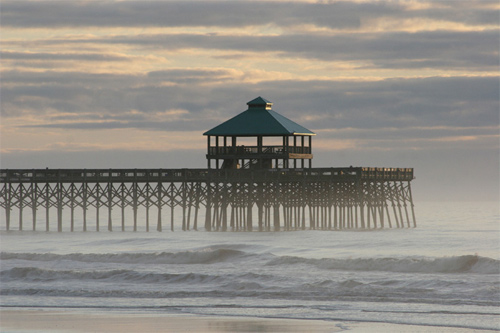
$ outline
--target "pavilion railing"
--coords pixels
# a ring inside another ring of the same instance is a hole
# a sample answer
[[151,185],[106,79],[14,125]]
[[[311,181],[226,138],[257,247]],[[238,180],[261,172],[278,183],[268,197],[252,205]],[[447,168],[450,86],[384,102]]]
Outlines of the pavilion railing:
[[208,151],[210,155],[238,155],[261,154],[279,155],[284,154],[311,154],[311,147],[279,146],[262,146],[260,153],[258,146],[238,146],[234,147],[230,146],[231,147],[209,147]]

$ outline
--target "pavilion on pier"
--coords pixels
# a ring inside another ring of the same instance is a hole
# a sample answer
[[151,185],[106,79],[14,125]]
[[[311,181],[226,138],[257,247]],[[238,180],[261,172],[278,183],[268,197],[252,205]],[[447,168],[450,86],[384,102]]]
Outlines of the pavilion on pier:
[[312,168],[312,137],[315,133],[272,110],[273,103],[261,97],[258,97],[247,103],[248,109],[232,118],[204,133],[207,138],[207,161],[209,169],[247,169]]

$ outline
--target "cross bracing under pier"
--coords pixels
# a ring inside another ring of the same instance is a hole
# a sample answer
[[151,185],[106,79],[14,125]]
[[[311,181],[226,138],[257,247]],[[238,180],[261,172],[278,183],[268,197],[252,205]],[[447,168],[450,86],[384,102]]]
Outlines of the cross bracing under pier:
[[[56,221],[56,231],[77,231],[75,219],[81,219],[80,231],[88,231],[90,223],[95,231],[138,230],[139,226],[147,231],[181,230],[236,231],[267,231],[312,229],[331,230],[416,227],[416,222],[410,183],[413,178],[413,168],[372,168],[351,167],[345,168],[265,169],[11,169],[0,170],[0,206],[5,212],[5,230],[51,230],[52,221]],[[12,220],[12,212],[16,213],[18,224]],[[132,217],[125,213],[131,209]]]

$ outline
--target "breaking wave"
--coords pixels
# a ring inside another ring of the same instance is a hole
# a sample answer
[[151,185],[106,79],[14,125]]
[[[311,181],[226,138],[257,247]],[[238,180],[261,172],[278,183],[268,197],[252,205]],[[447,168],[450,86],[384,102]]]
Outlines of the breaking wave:
[[92,253],[88,254],[80,253],[65,254],[41,253],[12,253],[4,252],[0,253],[0,260],[16,260],[39,261],[60,261],[65,260],[81,262],[96,263],[145,264],[207,264],[228,261],[244,256],[246,252],[232,249],[205,249],[197,251],[187,251],[172,253],[167,252],[155,253],[140,253],[98,254]]
[[3,281],[12,280],[44,281],[77,280],[100,280],[125,281],[137,281],[143,283],[206,283],[216,281],[222,277],[193,273],[177,274],[142,272],[124,269],[110,270],[79,271],[77,270],[56,270],[44,269],[33,267],[18,267],[0,272],[0,277]]
[[210,264],[255,259],[268,266],[297,265],[312,265],[320,269],[348,271],[376,271],[410,273],[464,273],[487,274],[500,274],[500,260],[474,255],[469,255],[433,258],[415,258],[411,257],[401,258],[351,258],[345,259],[327,258],[317,259],[289,256],[278,257],[270,254],[254,254],[239,250],[224,248],[206,248],[201,250],[185,251],[172,253],[168,252],[150,253],[109,253],[105,254],[85,253],[60,254],[46,253],[14,253],[4,252],[0,253],[0,260],[19,260],[48,262],[55,261],[68,261],[92,263],[143,264]]
[[430,259],[426,258],[369,258],[347,259],[332,259],[328,258],[320,259],[311,259],[287,256],[277,258],[269,262],[268,265],[289,265],[300,264],[313,265],[321,269],[334,270],[357,271],[378,271],[408,273],[465,273],[488,274],[500,274],[500,261],[490,258],[473,255],[458,256],[437,258]]

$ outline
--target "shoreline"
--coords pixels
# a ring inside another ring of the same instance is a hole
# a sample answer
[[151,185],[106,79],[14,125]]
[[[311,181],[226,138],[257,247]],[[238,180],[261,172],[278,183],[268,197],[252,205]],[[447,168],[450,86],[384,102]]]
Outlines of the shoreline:
[[464,328],[412,325],[369,322],[315,320],[221,316],[208,316],[188,314],[156,313],[145,313],[114,310],[99,312],[95,310],[78,309],[28,308],[0,308],[0,328],[2,332],[62,332],[120,332],[124,333],[141,332],[280,332],[401,332],[423,333],[431,331],[444,333],[461,332],[495,332],[490,330],[479,330]]

